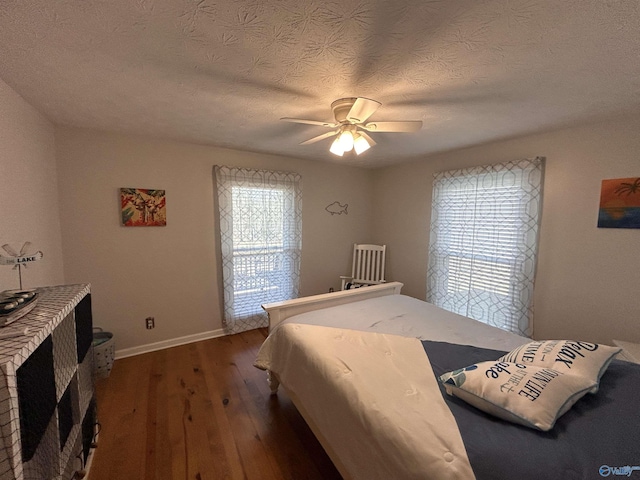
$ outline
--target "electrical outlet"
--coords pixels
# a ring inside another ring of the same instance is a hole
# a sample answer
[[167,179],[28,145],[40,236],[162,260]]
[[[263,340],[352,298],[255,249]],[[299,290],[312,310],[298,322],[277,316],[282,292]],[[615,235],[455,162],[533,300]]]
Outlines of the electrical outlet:
[[153,329],[155,326],[155,321],[154,317],[148,317],[145,319],[146,323],[146,328],[149,329]]

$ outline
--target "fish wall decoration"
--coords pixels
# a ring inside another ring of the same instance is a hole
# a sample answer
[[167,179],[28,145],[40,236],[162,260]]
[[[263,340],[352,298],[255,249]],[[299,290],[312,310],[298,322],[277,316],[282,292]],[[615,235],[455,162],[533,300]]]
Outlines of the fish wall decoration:
[[338,201],[334,201],[334,202],[326,206],[325,209],[328,212],[333,216],[334,215],[341,215],[344,213],[346,216],[348,213],[348,204],[343,204],[345,205],[340,204]]

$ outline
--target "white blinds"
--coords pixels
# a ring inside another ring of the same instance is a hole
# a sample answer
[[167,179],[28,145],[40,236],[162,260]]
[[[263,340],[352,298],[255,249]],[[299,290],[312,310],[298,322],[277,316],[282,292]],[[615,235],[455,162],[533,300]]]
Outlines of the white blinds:
[[216,166],[215,170],[219,209],[224,295],[225,328],[230,334],[265,326],[269,323],[266,314],[261,308],[261,304],[296,298],[299,292],[299,275],[301,251],[301,227],[302,209],[301,176],[295,173],[266,171]]
[[519,334],[530,336],[532,332],[533,296],[543,172],[543,158],[539,157],[500,164],[438,173],[434,177],[429,262],[427,278],[427,301],[446,309]]

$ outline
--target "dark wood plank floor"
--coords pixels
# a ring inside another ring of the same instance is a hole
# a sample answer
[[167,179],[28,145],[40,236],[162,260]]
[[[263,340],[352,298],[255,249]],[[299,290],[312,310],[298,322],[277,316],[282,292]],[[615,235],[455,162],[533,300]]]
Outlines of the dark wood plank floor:
[[342,479],[335,468],[285,393],[280,389],[277,396],[270,396],[265,373],[252,366],[259,347],[266,337],[266,329],[260,329],[149,353],[116,361],[110,376],[97,382],[98,419],[101,429],[90,472],[90,480],[134,480],[169,479],[173,480],[266,479]]

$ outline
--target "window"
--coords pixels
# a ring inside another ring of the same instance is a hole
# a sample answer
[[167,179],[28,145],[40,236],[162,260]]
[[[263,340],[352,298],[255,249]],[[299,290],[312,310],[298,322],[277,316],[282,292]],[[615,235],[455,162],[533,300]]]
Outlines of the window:
[[294,173],[265,171],[217,166],[215,170],[218,193],[224,294],[225,327],[231,334],[268,325],[268,320],[261,304],[297,298],[299,290],[299,276],[301,249],[301,177]]
[[427,278],[427,301],[448,310],[521,335],[530,336],[532,332],[533,294],[544,159],[539,157],[495,165],[437,173],[434,177],[429,259]]

